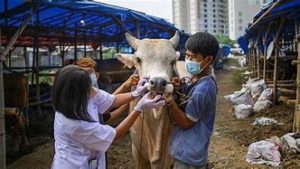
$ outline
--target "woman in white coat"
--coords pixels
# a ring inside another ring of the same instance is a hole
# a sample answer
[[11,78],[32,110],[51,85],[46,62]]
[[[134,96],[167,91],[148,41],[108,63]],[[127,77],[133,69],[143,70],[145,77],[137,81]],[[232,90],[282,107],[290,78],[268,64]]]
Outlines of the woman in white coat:
[[91,162],[97,160],[96,165],[98,169],[105,169],[105,153],[111,144],[113,142],[119,139],[126,134],[137,118],[143,111],[144,109],[161,107],[165,104],[165,100],[161,100],[161,96],[157,96],[151,100],[149,97],[149,93],[145,94],[131,113],[115,128],[105,125],[99,123],[98,112],[103,113],[110,109],[127,103],[146,92],[147,90],[144,85],[146,81],[145,79],[141,79],[137,86],[136,90],[132,92],[116,95],[112,95],[104,91],[93,88],[91,80],[87,72],[74,65],[70,65],[59,70],[55,78],[53,88],[53,103],[55,110],[54,130],[55,146],[55,153],[52,165],[52,169],[89,169],[91,166]]

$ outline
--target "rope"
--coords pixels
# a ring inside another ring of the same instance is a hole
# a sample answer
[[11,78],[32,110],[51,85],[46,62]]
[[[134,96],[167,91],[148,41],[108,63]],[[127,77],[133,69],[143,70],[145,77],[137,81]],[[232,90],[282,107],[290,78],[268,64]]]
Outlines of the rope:
[[143,113],[142,119],[141,134],[140,141],[139,150],[138,163],[138,167],[139,167],[142,154],[141,153],[142,143],[143,137],[143,133],[144,129],[143,131],[144,125],[144,116],[145,116]]

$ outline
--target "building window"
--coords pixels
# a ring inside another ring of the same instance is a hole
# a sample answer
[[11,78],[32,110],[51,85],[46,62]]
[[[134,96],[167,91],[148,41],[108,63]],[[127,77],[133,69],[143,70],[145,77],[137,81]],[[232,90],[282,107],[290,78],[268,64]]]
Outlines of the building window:
[[205,32],[208,32],[208,30],[205,30]]
[[239,19],[239,23],[241,24],[242,23],[242,19]]
[[205,5],[204,3],[204,7],[207,7],[206,3]]
[[207,28],[207,25],[204,25],[205,28]]
[[207,22],[207,19],[204,19],[204,22]]
[[204,14],[204,17],[207,17],[207,14]]
[[239,26],[239,31],[242,31],[243,29],[243,27],[241,26]]
[[216,33],[216,30],[212,31],[215,33]]
[[216,21],[214,18],[213,22],[215,23]]
[[213,4],[213,7],[215,7],[215,4]]
[[207,9],[204,9],[204,12],[207,12]]
[[212,16],[215,18],[215,15]]
[[213,9],[213,12],[215,12],[215,9]]
[[238,16],[242,16],[242,12],[238,12]]
[[216,28],[216,25],[213,25],[214,28]]
[[215,2],[215,0],[212,1]]

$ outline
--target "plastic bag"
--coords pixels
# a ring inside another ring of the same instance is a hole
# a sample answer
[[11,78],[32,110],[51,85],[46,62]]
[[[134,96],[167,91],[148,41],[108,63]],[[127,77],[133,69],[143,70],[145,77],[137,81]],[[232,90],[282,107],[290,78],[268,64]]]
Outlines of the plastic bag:
[[270,88],[266,88],[261,94],[258,99],[258,101],[264,100],[268,100],[271,101],[272,97],[273,90]]
[[281,137],[281,139],[283,144],[283,148],[286,153],[291,154],[295,154],[300,152],[300,148],[299,141],[300,143],[300,138],[294,137],[295,133],[288,133]]
[[272,102],[268,100],[260,100],[262,101],[258,101],[254,104],[253,109],[254,112],[260,112],[264,111],[272,106]]
[[276,144],[272,142],[264,140],[250,144],[246,158],[246,161],[251,164],[265,164],[273,166],[277,166],[280,164],[281,160],[281,155],[279,151],[279,145]]
[[253,109],[251,105],[239,104],[241,105],[238,105],[234,106],[234,113],[237,119],[244,119],[252,115]]
[[229,100],[232,105],[238,105],[242,104],[249,105],[253,106],[254,104],[254,102],[250,94],[246,92],[237,92],[239,93],[234,93],[233,96],[230,97],[230,100]]
[[256,118],[254,122],[253,121],[252,125],[260,125],[258,126],[267,125],[276,125],[278,124],[277,120],[265,117],[258,117],[260,118]]

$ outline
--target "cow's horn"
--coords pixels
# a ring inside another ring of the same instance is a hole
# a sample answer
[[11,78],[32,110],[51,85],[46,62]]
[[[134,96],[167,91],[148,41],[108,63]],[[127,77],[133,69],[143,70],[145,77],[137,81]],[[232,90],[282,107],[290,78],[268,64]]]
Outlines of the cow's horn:
[[171,43],[174,49],[176,49],[178,45],[179,41],[179,33],[180,32],[176,31],[174,36],[170,39],[169,40]]
[[131,47],[135,50],[136,50],[138,45],[139,43],[141,41],[130,34],[129,33],[125,33],[125,35],[126,39]]

